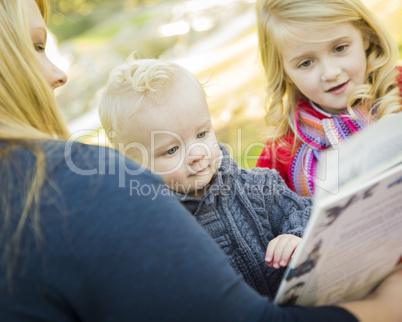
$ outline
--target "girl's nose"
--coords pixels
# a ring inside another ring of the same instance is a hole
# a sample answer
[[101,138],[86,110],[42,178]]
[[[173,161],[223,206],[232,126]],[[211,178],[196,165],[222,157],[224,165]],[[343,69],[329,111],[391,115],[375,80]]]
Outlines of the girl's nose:
[[328,81],[332,81],[336,80],[341,73],[342,70],[341,69],[338,65],[333,62],[329,60],[328,60],[322,64],[321,80],[325,82]]

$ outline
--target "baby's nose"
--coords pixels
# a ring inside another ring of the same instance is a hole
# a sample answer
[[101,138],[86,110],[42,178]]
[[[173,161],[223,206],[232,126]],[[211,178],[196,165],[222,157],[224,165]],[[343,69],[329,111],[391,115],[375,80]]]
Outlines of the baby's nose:
[[189,164],[192,164],[201,160],[205,158],[208,154],[206,147],[198,145],[190,148],[188,156],[188,160]]

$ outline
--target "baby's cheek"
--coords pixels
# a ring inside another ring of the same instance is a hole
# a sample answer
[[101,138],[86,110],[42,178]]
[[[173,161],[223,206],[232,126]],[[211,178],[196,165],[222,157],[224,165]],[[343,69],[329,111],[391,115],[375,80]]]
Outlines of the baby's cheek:
[[162,157],[154,159],[154,162],[151,162],[151,166],[150,169],[154,172],[163,177],[167,176],[168,177],[178,170],[178,161],[173,158],[167,158]]
[[182,177],[183,177],[182,172],[182,168],[180,167],[166,167],[168,168],[164,168],[163,171],[159,171],[159,173],[158,173],[168,185],[173,182],[173,183],[177,182],[181,182],[183,180]]
[[178,172],[174,172],[174,173],[163,175],[162,178],[168,187],[172,190],[183,193],[189,192],[186,189],[186,183],[183,177]]

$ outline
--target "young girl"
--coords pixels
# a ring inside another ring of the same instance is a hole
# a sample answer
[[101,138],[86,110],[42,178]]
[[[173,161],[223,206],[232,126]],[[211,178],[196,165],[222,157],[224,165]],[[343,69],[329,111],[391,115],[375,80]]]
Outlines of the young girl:
[[276,169],[284,179],[288,186],[300,195],[307,196],[313,195],[317,164],[321,151],[342,143],[351,135],[384,116],[401,110],[400,86],[402,82],[401,69],[395,67],[399,49],[388,33],[368,9],[358,0],[338,0],[330,1],[308,0],[257,0],[257,18],[260,52],[267,79],[267,106],[266,121],[268,126],[267,135],[268,140],[257,162],[257,167],[267,167]]

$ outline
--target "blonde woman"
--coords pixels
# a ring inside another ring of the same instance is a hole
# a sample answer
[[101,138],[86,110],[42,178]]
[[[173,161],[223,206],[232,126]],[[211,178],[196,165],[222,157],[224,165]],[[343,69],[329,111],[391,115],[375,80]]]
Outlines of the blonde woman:
[[397,45],[371,12],[366,8],[360,0],[337,0],[331,1],[309,0],[257,0],[257,17],[260,53],[267,80],[267,142],[257,162],[258,167],[276,168],[290,188],[302,196],[312,196],[314,192],[314,181],[316,174],[316,167],[322,151],[343,142],[354,133],[364,128],[384,116],[402,110],[400,92],[402,81],[402,69],[396,67],[398,52]]
[[[68,136],[55,105],[51,89],[66,81],[65,76],[48,62],[42,51],[44,42],[35,38],[36,28],[46,35],[44,20],[47,10],[45,0],[0,0],[0,141],[0,257],[0,321],[254,321],[258,320],[275,321],[355,321],[396,320],[402,318],[401,299],[402,273],[397,273],[383,283],[370,299],[345,304],[341,307],[304,308],[274,306],[251,290],[232,270],[216,244],[179,204],[176,198],[155,193],[162,183],[160,179],[110,149],[64,141]],[[137,190],[130,188],[132,181],[139,185]]]

